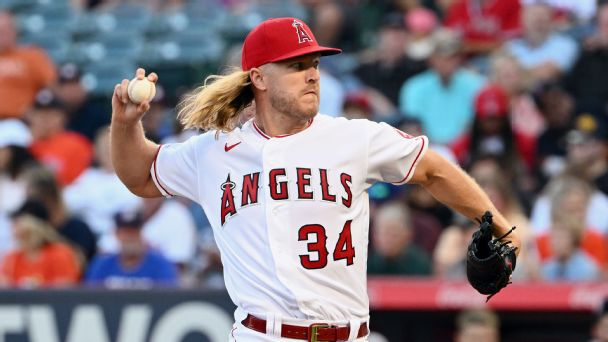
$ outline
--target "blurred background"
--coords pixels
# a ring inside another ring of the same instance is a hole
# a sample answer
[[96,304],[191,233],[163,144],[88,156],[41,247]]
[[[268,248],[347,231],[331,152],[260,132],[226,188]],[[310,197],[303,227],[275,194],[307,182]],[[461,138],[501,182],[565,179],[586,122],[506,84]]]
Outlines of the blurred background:
[[159,74],[158,92],[143,122],[148,138],[159,143],[182,141],[201,132],[181,130],[173,109],[183,94],[201,84],[206,76],[240,65],[241,44],[247,32],[267,17],[292,16],[308,21],[320,44],[344,49],[344,54],[324,58],[321,67],[321,114],[387,122],[412,135],[427,134],[434,149],[469,171],[522,236],[523,245],[512,284],[488,303],[467,284],[464,266],[465,250],[475,225],[438,203],[421,187],[378,184],[370,189],[371,207],[370,250],[368,263],[372,341],[608,341],[608,271],[608,3],[593,0],[0,0],[0,331],[0,341],[225,341],[231,328],[233,307],[223,288],[222,270],[212,231],[200,206],[183,199],[142,199],[131,194],[116,177],[109,156],[108,135],[113,87],[124,78],[131,79],[137,66]]

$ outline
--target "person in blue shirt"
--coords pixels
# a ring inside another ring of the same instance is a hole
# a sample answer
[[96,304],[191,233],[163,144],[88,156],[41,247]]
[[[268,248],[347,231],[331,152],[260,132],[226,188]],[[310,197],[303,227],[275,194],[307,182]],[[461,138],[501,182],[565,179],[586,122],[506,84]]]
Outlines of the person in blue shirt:
[[505,44],[505,50],[516,58],[527,71],[534,85],[538,85],[548,81],[556,80],[571,69],[579,53],[579,48],[575,40],[565,35],[561,35],[555,31],[555,26],[552,21],[553,11],[548,5],[540,3],[524,6],[521,17],[523,29],[522,37],[511,40]]
[[162,255],[146,246],[141,234],[143,219],[141,212],[120,212],[115,215],[116,233],[120,248],[118,253],[101,255],[94,258],[88,270],[85,281],[87,285],[111,288],[140,288],[163,287],[172,287],[177,285],[178,274],[174,265]]
[[407,80],[400,90],[399,109],[405,116],[419,120],[429,140],[436,144],[448,145],[465,135],[474,119],[474,98],[486,81],[483,76],[462,68],[462,41],[455,32],[446,29],[437,31],[433,37],[434,49],[429,61],[430,69]]

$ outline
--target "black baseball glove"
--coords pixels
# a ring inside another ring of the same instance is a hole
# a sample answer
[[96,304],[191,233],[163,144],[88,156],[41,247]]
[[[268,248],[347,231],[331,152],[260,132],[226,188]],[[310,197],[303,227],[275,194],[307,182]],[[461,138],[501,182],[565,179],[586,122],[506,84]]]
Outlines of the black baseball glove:
[[479,230],[474,233],[471,241],[468,247],[467,260],[467,277],[470,284],[480,293],[488,296],[486,301],[510,283],[510,277],[516,265],[516,256],[515,252],[517,248],[512,246],[510,241],[501,241],[507,236],[516,228],[514,227],[505,234],[497,239],[493,239],[492,232],[492,214],[488,210],[481,218]]

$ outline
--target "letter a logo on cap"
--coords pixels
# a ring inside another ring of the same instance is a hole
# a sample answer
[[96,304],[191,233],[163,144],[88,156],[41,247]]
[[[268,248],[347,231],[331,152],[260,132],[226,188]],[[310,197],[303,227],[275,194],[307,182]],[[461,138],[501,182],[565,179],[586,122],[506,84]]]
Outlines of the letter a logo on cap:
[[298,34],[298,39],[300,44],[308,41],[309,42],[313,42],[313,40],[309,35],[304,29],[302,23],[296,20],[294,20],[292,24],[292,26],[296,28],[297,36]]

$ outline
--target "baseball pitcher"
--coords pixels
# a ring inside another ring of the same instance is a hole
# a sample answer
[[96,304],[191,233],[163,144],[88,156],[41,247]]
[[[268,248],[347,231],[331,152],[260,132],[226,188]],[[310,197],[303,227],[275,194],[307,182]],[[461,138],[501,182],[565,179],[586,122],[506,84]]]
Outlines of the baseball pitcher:
[[[265,21],[253,29],[245,40],[242,52],[242,68],[229,74],[209,77],[202,86],[185,98],[179,107],[179,117],[185,126],[203,129],[205,133],[180,143],[159,146],[145,139],[140,120],[150,105],[145,101],[137,105],[129,99],[127,79],[117,84],[112,98],[111,152],[117,175],[132,192],[142,197],[177,196],[189,198],[202,206],[212,226],[222,259],[227,290],[237,307],[234,328],[228,338],[233,341],[365,341],[369,332],[369,309],[366,288],[366,268],[369,221],[368,188],[379,181],[397,184],[416,183],[424,187],[443,203],[472,219],[480,220],[487,210],[493,214],[483,216],[482,229],[469,248],[471,283],[481,292],[491,295],[507,285],[520,241],[503,217],[470,177],[430,149],[427,137],[413,137],[384,123],[331,117],[319,114],[319,63],[322,56],[340,53],[339,49],[320,47],[306,23],[294,18],[279,18]],[[243,110],[255,102],[254,116],[239,126]],[[137,69],[137,79],[146,78],[144,69]],[[147,78],[155,83],[157,75],[152,72]]]

